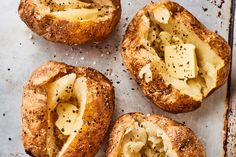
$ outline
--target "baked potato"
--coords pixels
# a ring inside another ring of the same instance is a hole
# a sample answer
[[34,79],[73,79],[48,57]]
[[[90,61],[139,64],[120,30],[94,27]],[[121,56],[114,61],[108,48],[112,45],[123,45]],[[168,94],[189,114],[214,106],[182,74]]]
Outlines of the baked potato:
[[206,153],[202,144],[196,136],[190,129],[183,125],[168,118],[161,116],[157,115],[145,116],[140,113],[129,113],[131,114],[126,114],[120,117],[116,122],[110,135],[109,143],[107,149],[106,153],[106,157],[169,157],[206,157]]
[[231,54],[230,47],[224,39],[215,33],[210,31],[202,24],[190,13],[184,8],[175,2],[167,1],[163,1],[159,3],[152,3],[146,6],[137,13],[129,25],[122,43],[122,54],[124,62],[128,69],[140,86],[144,94],[157,106],[163,110],[174,113],[180,113],[192,111],[200,107],[202,100],[211,94],[215,90],[226,82],[230,70]]
[[114,92],[112,84],[107,78],[97,71],[89,68],[79,67],[73,67],[62,63],[50,61],[33,72],[28,82],[25,84],[24,89],[22,107],[22,137],[23,143],[26,153],[33,156],[38,157],[94,157],[100,147],[113,115],[114,107]]
[[120,0],[20,0],[20,4],[18,10],[19,14],[21,18],[31,30],[41,36],[50,41],[63,43],[71,45],[80,44],[84,43],[89,42],[99,41],[105,39],[112,31],[119,21],[121,13],[121,9]]

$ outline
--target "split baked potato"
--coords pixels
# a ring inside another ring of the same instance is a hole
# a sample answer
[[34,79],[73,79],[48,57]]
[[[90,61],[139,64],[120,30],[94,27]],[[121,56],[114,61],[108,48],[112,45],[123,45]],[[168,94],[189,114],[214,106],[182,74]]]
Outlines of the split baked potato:
[[103,75],[97,71],[89,68],[79,67],[74,67],[61,63],[51,61],[35,70],[24,87],[24,90],[22,106],[22,138],[25,151],[30,155],[37,157],[94,157],[100,147],[113,115],[114,107],[114,91],[111,82]]
[[82,43],[98,41],[105,39],[112,31],[119,21],[121,13],[121,9],[120,0],[20,0],[20,4],[18,10],[19,14],[21,18],[31,30],[41,36],[50,41],[63,43],[71,45],[74,44],[82,44]]
[[189,12],[177,3],[169,1],[163,1],[159,3],[152,3],[146,6],[136,14],[134,18],[129,25],[122,44],[122,55],[126,66],[141,87],[145,95],[149,98],[160,108],[168,112],[177,113],[192,111],[200,107],[202,100],[208,96],[227,81],[228,75],[230,70],[231,54],[230,47],[224,39],[215,33],[210,31],[202,24]]
[[196,136],[190,129],[183,125],[168,118],[161,116],[157,115],[145,116],[140,113],[129,113],[131,114],[126,114],[120,117],[116,122],[110,135],[109,143],[107,149],[106,153],[106,157],[206,157],[205,149],[200,141]]

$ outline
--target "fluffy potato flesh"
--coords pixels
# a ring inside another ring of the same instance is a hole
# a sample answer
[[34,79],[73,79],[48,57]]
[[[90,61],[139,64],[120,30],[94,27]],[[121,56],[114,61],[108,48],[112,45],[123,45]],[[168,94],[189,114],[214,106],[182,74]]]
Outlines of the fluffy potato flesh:
[[79,21],[77,20],[83,21],[92,20],[103,17],[110,15],[108,14],[113,11],[113,6],[111,1],[109,0],[34,0],[35,4],[38,6],[39,10],[42,14],[50,14],[59,18],[64,19],[71,21]]
[[67,75],[57,80],[49,85],[48,86],[48,106],[49,110],[53,111],[58,103],[62,102],[63,101],[67,101],[71,96],[73,88],[74,83],[76,78],[76,74],[72,73],[72,74]]
[[170,141],[168,137],[162,129],[153,123],[151,122],[138,122],[136,121],[131,125],[127,128],[122,142],[121,149],[119,153],[119,157],[167,157],[165,156],[172,157],[177,157],[176,151],[172,150],[172,146]]
[[[76,74],[72,73],[62,77],[51,83],[47,86],[48,100],[47,102],[48,106],[48,134],[47,143],[48,153],[50,157],[61,157],[70,145],[84,123],[82,118],[85,110],[86,104],[87,90],[87,86],[86,81],[88,80],[84,77],[76,78]],[[63,142],[62,146],[58,145],[58,140],[62,140]],[[56,134],[56,130],[59,130]]]
[[[167,84],[172,86],[177,89],[182,93],[187,95],[191,97],[197,101],[202,101],[202,99],[208,95],[210,91],[216,87],[217,83],[217,71],[224,66],[224,60],[220,58],[208,44],[200,39],[196,34],[183,23],[181,23],[178,19],[180,15],[173,15],[164,5],[149,11],[149,15],[143,15],[142,19],[140,23],[140,29],[142,37],[141,42],[142,47],[143,47],[141,51],[147,51],[154,55],[155,55],[155,60],[151,63],[151,67],[155,67],[152,69],[158,69],[158,73],[160,73]],[[166,59],[166,55],[172,56],[173,57],[171,63],[174,64],[169,67]],[[185,50],[178,54],[179,47],[183,48],[184,46]],[[183,62],[183,64],[175,65],[175,64]],[[175,72],[179,73],[175,75],[172,74]],[[139,72],[143,73],[142,68]],[[153,70],[152,73],[156,73]]]
[[150,66],[152,65],[148,64],[147,65],[143,67],[140,71],[139,76],[142,80],[143,77],[147,83],[151,81],[152,79],[152,73],[150,69]]

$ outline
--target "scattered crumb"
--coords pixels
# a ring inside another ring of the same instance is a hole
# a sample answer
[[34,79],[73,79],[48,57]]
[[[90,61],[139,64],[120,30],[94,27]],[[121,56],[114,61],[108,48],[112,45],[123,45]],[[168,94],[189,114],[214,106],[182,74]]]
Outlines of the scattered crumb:
[[32,33],[29,33],[29,39],[32,40],[33,38],[33,37]]
[[218,17],[221,17],[222,14],[220,10],[218,13]]
[[115,76],[115,74],[113,73],[111,73],[110,76]]

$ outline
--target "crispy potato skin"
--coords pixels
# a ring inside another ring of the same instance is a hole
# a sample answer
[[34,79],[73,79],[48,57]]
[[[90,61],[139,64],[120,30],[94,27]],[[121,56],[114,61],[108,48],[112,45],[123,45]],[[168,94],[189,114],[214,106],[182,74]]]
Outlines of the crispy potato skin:
[[179,157],[188,157],[192,156],[197,157],[206,157],[206,154],[203,146],[199,139],[196,136],[192,130],[181,124],[168,118],[162,116],[156,115],[152,115],[146,118],[143,114],[139,113],[129,113],[131,114],[126,114],[120,117],[116,122],[114,126],[110,135],[109,142],[108,147],[107,145],[106,157],[118,157],[118,154],[121,148],[122,140],[124,138],[126,129],[134,122],[134,120],[144,121],[148,121],[153,123],[157,125],[163,130],[164,130],[167,135],[171,141],[172,147],[176,152],[178,156]]
[[201,106],[201,102],[195,100],[191,97],[187,95],[182,93],[171,85],[167,85],[160,74],[158,74],[158,69],[151,67],[152,73],[154,70],[153,77],[153,81],[146,83],[144,79],[140,79],[138,75],[141,68],[150,62],[154,61],[155,56],[147,52],[141,52],[141,48],[139,42],[141,38],[139,32],[141,17],[146,14],[151,10],[155,9],[161,5],[165,5],[173,14],[178,14],[182,15],[177,17],[180,22],[185,24],[189,28],[203,41],[209,44],[212,49],[224,60],[224,67],[218,70],[217,77],[217,84],[215,88],[209,94],[209,95],[218,88],[226,82],[229,74],[230,69],[231,55],[231,50],[229,46],[225,40],[214,32],[211,32],[189,12],[177,3],[168,1],[163,1],[160,3],[153,3],[148,5],[138,12],[134,18],[129,25],[122,43],[122,54],[124,62],[128,69],[140,86],[144,94],[157,106],[163,110],[174,113],[180,113],[189,112],[195,110]]
[[47,120],[47,93],[45,87],[47,83],[51,82],[60,76],[63,76],[69,73],[76,73],[78,78],[83,76],[87,78],[87,88],[88,86],[87,102],[85,110],[83,117],[83,125],[80,132],[76,136],[72,143],[66,151],[62,157],[83,157],[81,156],[91,157],[95,156],[100,147],[113,115],[114,109],[114,92],[113,87],[111,83],[107,78],[97,71],[89,68],[75,67],[70,66],[63,63],[55,62],[49,62],[42,66],[35,71],[31,76],[29,80],[24,87],[24,91],[22,105],[22,136],[23,144],[27,153],[33,156],[38,157],[48,157],[46,145],[47,131],[48,127]]
[[20,0],[20,4],[18,10],[19,15],[23,22],[25,22],[28,27],[34,32],[46,39],[50,41],[68,44],[69,45],[74,45],[81,44],[89,42],[93,42],[100,41],[106,38],[110,35],[114,28],[120,20],[121,13],[121,9],[120,0],[111,0],[115,8],[110,17],[104,20],[99,19],[95,20],[83,21],[85,22],[77,21],[74,22],[60,19],[52,15],[47,14],[41,17],[40,13],[37,7],[32,0]]

